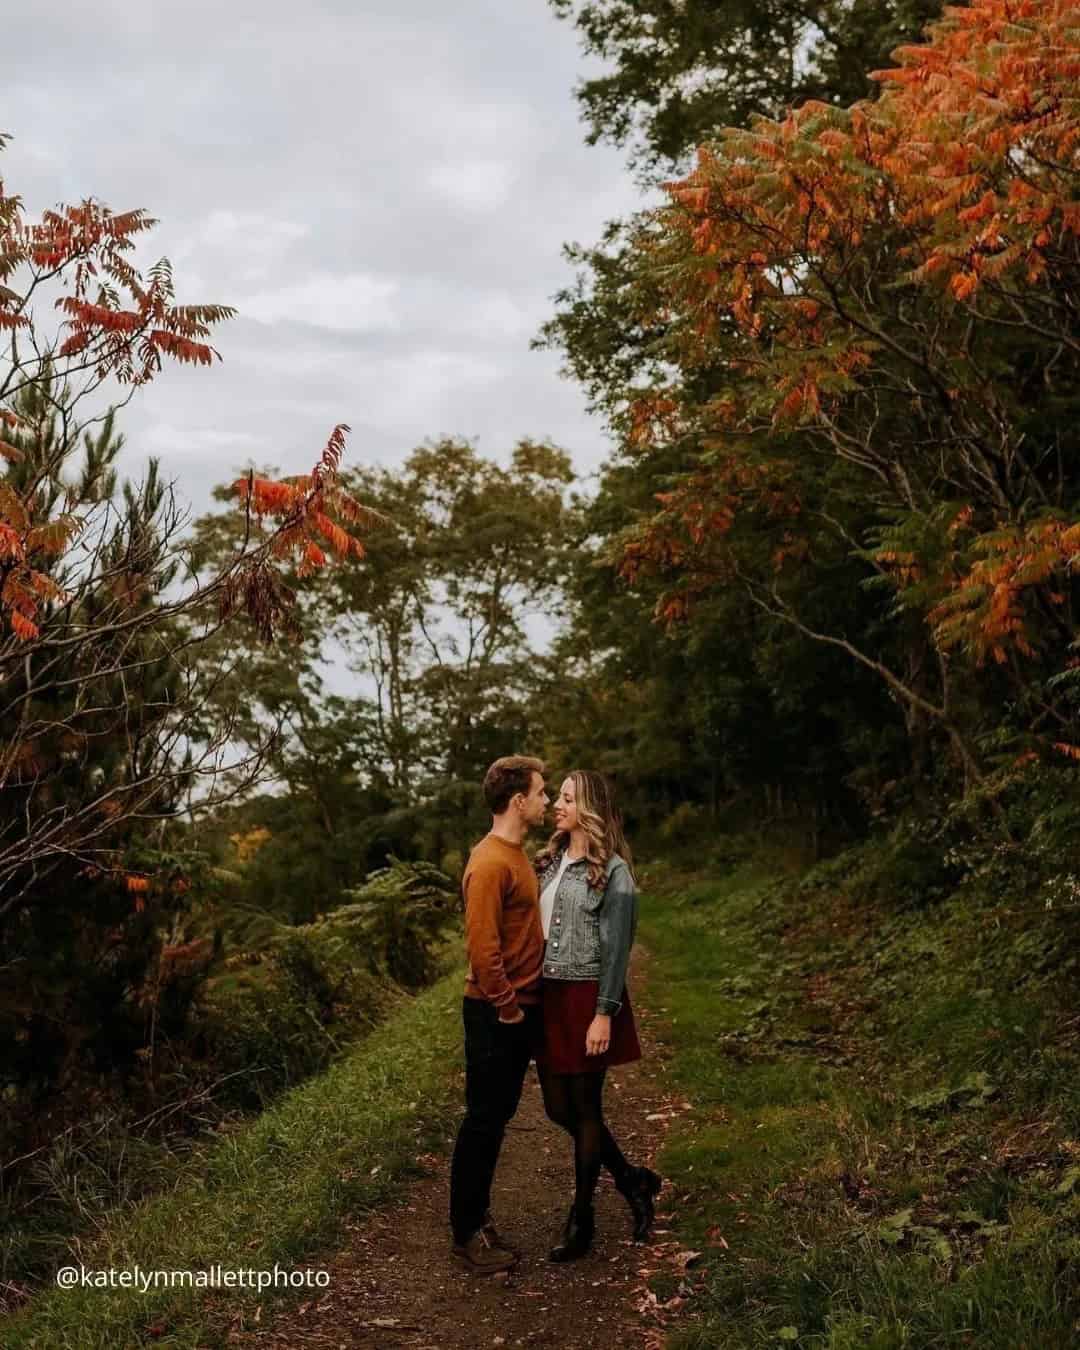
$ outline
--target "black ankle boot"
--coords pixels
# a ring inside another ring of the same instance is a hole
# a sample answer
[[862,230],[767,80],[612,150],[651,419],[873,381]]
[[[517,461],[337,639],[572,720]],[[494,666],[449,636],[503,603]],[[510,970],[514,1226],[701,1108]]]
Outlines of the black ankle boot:
[[617,1187],[624,1196],[630,1206],[634,1220],[633,1237],[635,1241],[645,1241],[654,1220],[653,1198],[661,1191],[662,1178],[648,1167],[634,1167]]
[[549,1252],[549,1260],[555,1262],[564,1262],[576,1259],[584,1255],[590,1250],[595,1228],[595,1214],[591,1205],[580,1213],[575,1203],[571,1208],[565,1225],[562,1242]]

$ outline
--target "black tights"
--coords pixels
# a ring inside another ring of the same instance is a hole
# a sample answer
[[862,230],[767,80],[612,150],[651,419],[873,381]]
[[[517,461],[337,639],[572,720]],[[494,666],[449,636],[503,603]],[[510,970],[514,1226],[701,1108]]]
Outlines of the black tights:
[[601,1167],[606,1166],[621,1190],[633,1170],[620,1150],[604,1120],[602,1101],[605,1068],[579,1074],[561,1074],[551,1073],[537,1066],[547,1116],[570,1134],[574,1142],[575,1176],[575,1207],[580,1215],[590,1208]]

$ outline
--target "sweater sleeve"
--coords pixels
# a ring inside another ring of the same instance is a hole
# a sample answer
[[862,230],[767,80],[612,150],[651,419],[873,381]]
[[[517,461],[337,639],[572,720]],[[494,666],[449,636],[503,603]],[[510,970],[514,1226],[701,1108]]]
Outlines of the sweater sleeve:
[[515,1020],[519,1006],[515,991],[505,972],[502,949],[504,893],[512,879],[505,865],[481,858],[470,870],[465,880],[465,936],[467,953],[474,978],[487,999],[499,1010],[501,1020]]

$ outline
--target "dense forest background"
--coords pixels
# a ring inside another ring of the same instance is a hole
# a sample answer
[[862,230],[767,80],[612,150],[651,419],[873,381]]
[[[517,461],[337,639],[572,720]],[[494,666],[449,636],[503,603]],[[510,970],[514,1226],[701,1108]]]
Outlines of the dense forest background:
[[[878,869],[904,903],[922,903],[968,877],[1046,907],[1073,905],[1078,886],[1076,560],[1080,553],[1080,208],[1076,172],[1080,100],[1062,6],[981,3],[927,30],[935,3],[552,3],[606,69],[577,90],[588,138],[621,144],[651,206],[565,251],[574,274],[536,343],[556,349],[611,433],[612,454],[595,483],[576,480],[571,450],[527,438],[489,459],[464,440],[433,439],[389,469],[351,465],[338,427],[313,473],[280,480],[273,465],[239,470],[215,494],[223,506],[184,531],[153,459],[139,487],[115,479],[124,411],[91,420],[83,398],[114,378],[133,396],[167,358],[209,365],[221,307],[177,305],[167,265],[139,277],[124,250],[147,220],[78,207],[26,227],[17,198],[1,198],[0,331],[12,338],[1,387],[0,567],[5,623],[0,645],[0,1046],[0,1282],[29,1280],[58,1238],[119,1198],[162,1183],[185,1140],[312,1072],[434,974],[457,934],[457,876],[486,820],[478,785],[491,759],[516,750],[611,774],[641,855],[689,854],[719,830],[787,824],[816,859],[876,834]],[[27,295],[64,283],[66,326],[29,344]],[[352,693],[328,692],[325,659],[346,663]]]

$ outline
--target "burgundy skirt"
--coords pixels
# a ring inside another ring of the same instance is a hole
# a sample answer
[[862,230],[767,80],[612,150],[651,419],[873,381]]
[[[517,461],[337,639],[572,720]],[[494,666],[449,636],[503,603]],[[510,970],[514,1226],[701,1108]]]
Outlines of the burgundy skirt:
[[640,1059],[642,1054],[628,992],[624,987],[621,1007],[611,1020],[611,1036],[608,1051],[598,1055],[587,1055],[585,1051],[586,1032],[595,1015],[599,984],[597,980],[569,981],[543,979],[543,1041],[536,1055],[537,1063],[554,1073],[584,1073]]

